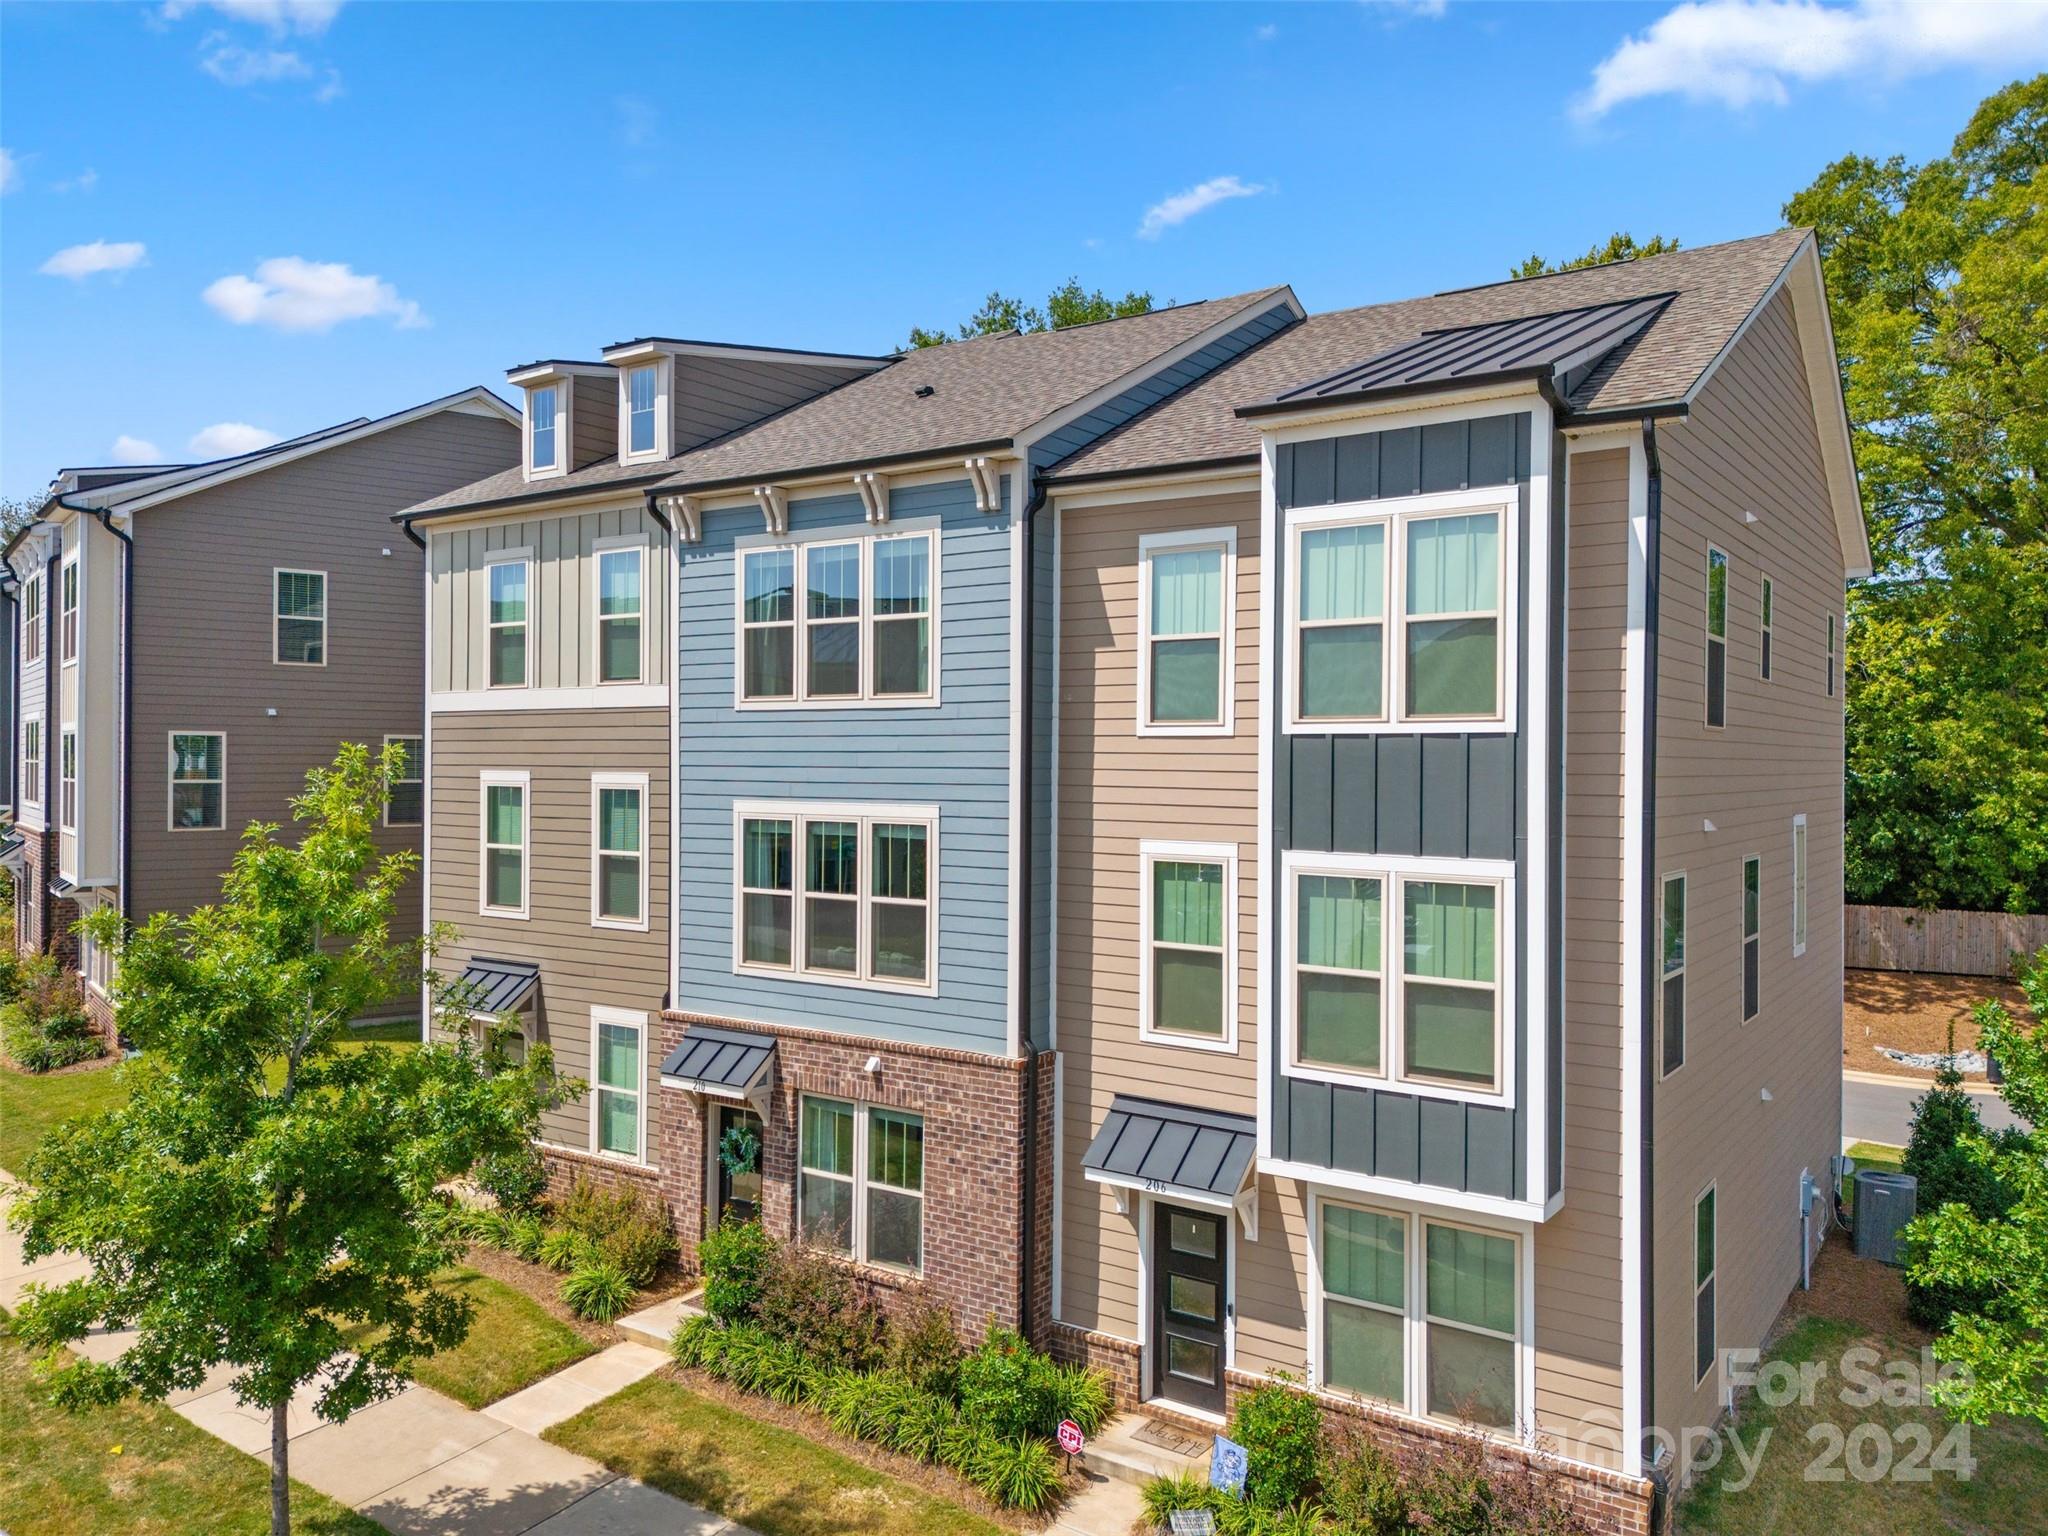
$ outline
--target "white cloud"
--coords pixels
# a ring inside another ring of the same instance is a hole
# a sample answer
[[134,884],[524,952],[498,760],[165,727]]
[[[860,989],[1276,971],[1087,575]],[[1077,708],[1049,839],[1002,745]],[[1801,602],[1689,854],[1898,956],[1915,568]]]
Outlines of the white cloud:
[[1426,19],[1438,19],[1445,15],[1447,8],[1447,0],[1362,0],[1366,5],[1378,10]]
[[66,193],[74,191],[89,192],[96,186],[99,176],[97,170],[89,167],[75,177],[54,183],[52,189],[60,193]]
[[1277,38],[1279,30],[1276,24],[1262,24],[1255,29],[1254,38],[1260,42],[1269,42]]
[[189,450],[203,459],[225,458],[246,454],[280,441],[276,434],[244,422],[231,421],[213,424],[193,435],[188,444]]
[[19,161],[13,153],[4,147],[0,147],[0,194],[10,193],[19,187],[21,179]]
[[236,87],[306,78],[312,74],[311,68],[297,52],[272,50],[252,50],[239,45],[223,43],[204,55],[200,61],[202,69],[224,84]]
[[325,81],[314,93],[314,102],[325,105],[346,95],[340,72],[329,66]]
[[235,20],[262,26],[276,36],[291,31],[306,35],[319,35],[325,31],[341,8],[342,0],[166,0],[162,13],[164,20],[174,21],[203,7],[209,8]]
[[235,274],[217,279],[202,292],[206,303],[234,324],[260,324],[284,332],[323,332],[344,321],[389,316],[399,329],[423,327],[429,323],[416,302],[401,297],[392,285],[373,275],[356,273],[346,263],[320,263],[293,256],[268,259],[258,264],[253,275]]
[[112,446],[111,456],[114,463],[122,465],[136,465],[159,464],[165,462],[163,455],[155,443],[126,434],[118,435]]
[[1783,105],[1789,98],[1789,85],[1846,77],[1900,78],[1958,65],[1973,65],[2008,73],[2048,58],[2048,0],[1859,0],[1844,6],[1819,4],[1816,0],[1687,0],[1620,45],[1595,67],[1591,84],[1572,105],[1574,116],[1590,121],[1629,101],[1669,94],[1738,109],[1761,103]]
[[1219,203],[1232,199],[1259,195],[1271,190],[1267,185],[1243,183],[1236,175],[1213,178],[1162,200],[1146,210],[1137,233],[1138,239],[1157,240],[1166,229],[1178,226],[1197,214]]
[[96,240],[90,243],[71,246],[56,252],[38,269],[44,274],[79,281],[98,273],[125,271],[145,263],[147,258],[146,245],[141,242],[110,242]]
[[654,105],[643,98],[629,95],[622,95],[614,99],[620,140],[627,147],[646,147],[657,138],[659,123],[658,113]]

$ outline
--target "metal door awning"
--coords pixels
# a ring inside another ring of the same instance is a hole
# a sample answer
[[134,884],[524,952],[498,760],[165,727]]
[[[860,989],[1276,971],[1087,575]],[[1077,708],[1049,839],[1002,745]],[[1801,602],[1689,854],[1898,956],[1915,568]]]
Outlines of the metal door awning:
[[470,1014],[493,1017],[516,1011],[526,1004],[539,984],[539,969],[537,963],[478,957],[466,965],[457,982],[457,998],[462,1008]]
[[776,1042],[774,1036],[704,1024],[688,1025],[680,1042],[661,1065],[660,1082],[665,1087],[746,1102],[766,1121],[776,1066]]
[[1084,1177],[1120,1191],[1136,1189],[1193,1205],[1237,1211],[1250,1241],[1257,1238],[1256,1192],[1252,1176],[1257,1127],[1251,1116],[1196,1108],[1118,1094],[1083,1158]]

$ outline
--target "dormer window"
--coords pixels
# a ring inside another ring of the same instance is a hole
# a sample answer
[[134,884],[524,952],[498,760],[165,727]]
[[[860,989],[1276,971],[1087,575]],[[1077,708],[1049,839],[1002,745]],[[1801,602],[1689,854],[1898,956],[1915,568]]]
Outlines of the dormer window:
[[627,375],[628,397],[628,452],[636,455],[654,453],[657,443],[656,426],[657,370],[652,363],[632,368]]
[[528,398],[529,453],[528,464],[530,471],[554,470],[560,467],[559,452],[558,413],[560,394],[560,385],[547,384],[531,388]]

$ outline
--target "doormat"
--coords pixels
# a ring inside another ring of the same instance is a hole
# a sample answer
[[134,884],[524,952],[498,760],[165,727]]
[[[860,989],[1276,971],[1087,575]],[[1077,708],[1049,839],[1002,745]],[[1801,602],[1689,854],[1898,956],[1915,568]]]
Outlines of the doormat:
[[1208,1442],[1185,1431],[1151,1419],[1146,1419],[1141,1427],[1134,1432],[1133,1440],[1159,1447],[1188,1458],[1198,1457],[1209,1448]]

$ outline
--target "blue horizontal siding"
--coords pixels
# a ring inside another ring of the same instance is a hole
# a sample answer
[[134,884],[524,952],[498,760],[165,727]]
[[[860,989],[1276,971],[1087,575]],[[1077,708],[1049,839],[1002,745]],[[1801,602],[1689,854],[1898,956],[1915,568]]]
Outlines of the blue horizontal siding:
[[[892,1041],[1001,1053],[1008,1040],[1009,723],[1010,701],[1010,515],[980,513],[966,479],[891,491],[892,518],[939,518],[939,704],[936,708],[754,711],[734,710],[735,538],[761,531],[759,514],[739,509],[707,515],[702,544],[684,549],[680,578],[678,696],[680,733],[678,933],[680,1008]],[[938,995],[930,997],[813,981],[736,974],[733,965],[733,804],[750,798],[938,805]],[[852,494],[794,499],[789,507],[791,531],[833,527],[865,531],[861,502]]]

